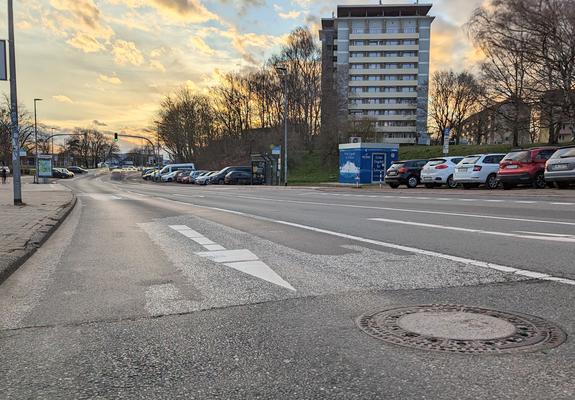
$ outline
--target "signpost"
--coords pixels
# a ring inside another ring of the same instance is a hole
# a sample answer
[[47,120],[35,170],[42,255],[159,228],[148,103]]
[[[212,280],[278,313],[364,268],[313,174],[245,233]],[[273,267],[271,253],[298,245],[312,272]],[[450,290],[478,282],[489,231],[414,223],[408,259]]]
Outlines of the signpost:
[[448,156],[449,152],[449,147],[450,133],[451,129],[449,128],[445,128],[443,132],[444,143],[443,148],[443,152],[444,156]]
[[6,81],[8,80],[7,69],[6,46],[6,41],[4,40],[0,40],[0,80],[2,81]]

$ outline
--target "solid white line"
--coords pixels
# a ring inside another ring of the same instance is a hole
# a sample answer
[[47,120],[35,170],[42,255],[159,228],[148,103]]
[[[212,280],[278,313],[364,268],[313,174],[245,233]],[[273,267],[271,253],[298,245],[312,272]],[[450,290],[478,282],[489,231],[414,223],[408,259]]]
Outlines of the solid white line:
[[491,235],[509,237],[529,239],[538,240],[559,242],[568,243],[575,243],[575,238],[563,237],[538,236],[534,235],[524,235],[512,233],[494,231],[490,231],[475,229],[441,225],[398,220],[379,218],[371,218],[370,221],[384,222],[396,224],[406,225],[438,229],[458,231],[462,232],[486,234]]
[[[281,224],[328,235],[371,244],[402,251],[444,259],[463,264],[476,266],[477,267],[491,269],[506,273],[510,273],[524,276],[528,274],[537,272],[519,269],[498,264],[467,258],[406,246],[399,245],[356,236],[328,230],[313,227],[269,218],[251,214],[241,213],[245,216],[254,219]],[[552,276],[543,274],[542,280],[555,282],[575,286],[575,280]],[[184,203],[190,206],[207,209],[215,209],[212,207],[188,203]],[[219,208],[216,210],[233,214],[238,212]],[[162,198],[163,200],[174,201],[170,199]]]
[[524,231],[516,231],[514,232],[521,233],[535,235],[544,235],[553,237],[557,237],[574,238],[575,240],[575,236],[574,235],[564,234],[544,233],[540,232]]
[[[351,204],[331,203],[315,202],[295,200],[287,200],[238,195],[234,197],[240,198],[265,201],[290,203],[306,205],[328,206],[339,207],[388,211],[405,212],[422,214],[439,215],[454,216],[485,219],[503,220],[507,221],[528,222],[536,223],[575,226],[575,222],[571,222],[544,220],[520,218],[494,216],[475,214],[459,213],[435,211],[428,210],[396,208],[388,207],[370,206],[366,206]],[[229,212],[241,215],[246,215],[239,212],[220,209],[218,208],[217,210]]]

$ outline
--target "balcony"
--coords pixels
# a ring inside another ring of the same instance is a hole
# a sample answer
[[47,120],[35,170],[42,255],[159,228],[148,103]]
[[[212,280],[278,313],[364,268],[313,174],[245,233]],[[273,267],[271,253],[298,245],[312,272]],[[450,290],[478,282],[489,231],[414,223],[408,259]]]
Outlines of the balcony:
[[350,46],[348,51],[419,51],[419,45],[390,45],[386,46],[374,45],[365,45],[363,46]]
[[351,40],[366,40],[373,39],[371,40],[388,39],[419,39],[419,33],[350,33],[349,38]]
[[349,60],[350,63],[408,63],[416,63],[419,61],[419,57],[391,57],[350,57]]

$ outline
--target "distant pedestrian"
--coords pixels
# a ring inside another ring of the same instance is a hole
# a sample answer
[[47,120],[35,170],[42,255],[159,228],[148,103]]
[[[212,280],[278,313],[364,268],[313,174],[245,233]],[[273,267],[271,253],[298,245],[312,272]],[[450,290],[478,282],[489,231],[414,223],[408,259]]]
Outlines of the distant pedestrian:
[[6,184],[7,172],[5,168],[4,167],[0,167],[1,168],[1,172],[2,184]]

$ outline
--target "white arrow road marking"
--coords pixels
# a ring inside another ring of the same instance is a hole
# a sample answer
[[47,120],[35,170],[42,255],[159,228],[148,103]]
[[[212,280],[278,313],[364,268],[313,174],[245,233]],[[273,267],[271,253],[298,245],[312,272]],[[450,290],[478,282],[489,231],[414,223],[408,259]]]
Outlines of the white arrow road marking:
[[227,250],[221,251],[199,252],[195,254],[209,259],[215,262],[220,263],[234,262],[245,261],[257,261],[258,257],[250,251],[245,249],[241,250]]
[[490,231],[475,229],[441,225],[397,220],[378,218],[373,218],[372,221],[384,222],[396,224],[415,226],[438,229],[450,230],[462,232],[476,233],[500,236],[539,240],[560,242],[575,243],[575,238],[567,237],[543,236],[545,234],[525,235],[513,233]]
[[293,291],[296,291],[289,283],[284,280],[274,271],[271,268],[261,261],[247,261],[245,262],[225,263],[224,265],[250,275]]
[[296,291],[288,282],[283,279],[265,263],[259,260],[258,256],[246,249],[234,250],[227,250],[222,246],[212,241],[198,232],[185,225],[172,225],[170,228],[189,238],[197,243],[201,245],[209,251],[196,253],[197,256],[207,258],[214,262],[219,263],[236,270],[266,281],[293,291]]

